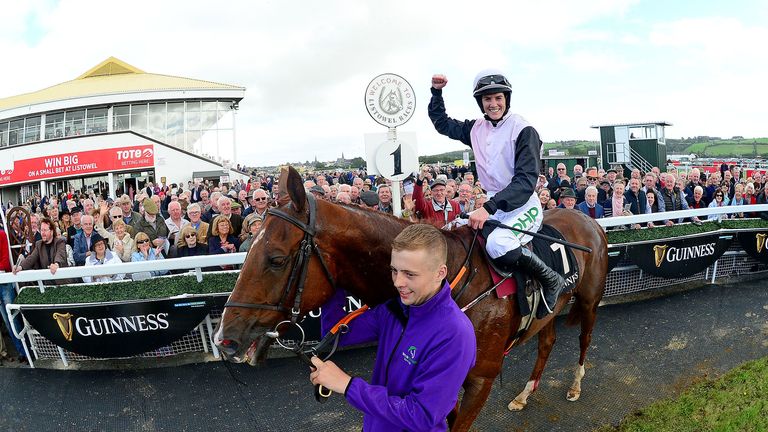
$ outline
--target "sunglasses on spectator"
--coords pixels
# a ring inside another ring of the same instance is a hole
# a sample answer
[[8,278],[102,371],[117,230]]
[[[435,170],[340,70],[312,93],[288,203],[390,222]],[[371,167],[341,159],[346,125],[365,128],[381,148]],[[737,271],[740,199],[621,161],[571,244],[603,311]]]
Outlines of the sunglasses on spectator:
[[595,181],[598,179],[595,177],[587,177],[587,180],[590,181]]
[[557,168],[558,171],[563,170],[565,170],[565,168]]
[[196,237],[196,234],[194,233],[190,233],[185,236],[185,238],[192,238]]
[[268,199],[265,197],[262,197],[258,198],[253,198],[253,201],[265,201]]
[[110,217],[113,219],[117,219],[122,218],[122,215],[114,215]]
[[147,239],[143,240],[140,240],[136,242],[137,245],[141,245],[142,244],[147,243],[150,241]]

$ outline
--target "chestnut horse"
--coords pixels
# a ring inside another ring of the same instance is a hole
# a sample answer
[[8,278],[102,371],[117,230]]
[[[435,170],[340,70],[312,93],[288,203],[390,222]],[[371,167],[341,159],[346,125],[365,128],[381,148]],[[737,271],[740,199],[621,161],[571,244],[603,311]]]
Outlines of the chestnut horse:
[[[279,210],[284,216],[269,215],[250,250],[215,335],[216,344],[229,361],[243,362],[247,357],[252,364],[262,363],[273,340],[264,335],[280,322],[287,319],[293,305],[297,313],[303,315],[323,305],[333,294],[335,285],[362,299],[367,305],[375,306],[397,296],[391,277],[390,266],[391,240],[410,223],[377,211],[319,201],[310,206],[301,177],[293,168],[289,168],[280,181],[282,202]],[[567,240],[591,248],[591,253],[573,250],[580,270],[576,288],[558,298],[557,314],[573,296],[575,300],[566,322],[581,325],[580,354],[574,381],[567,393],[567,400],[576,401],[580,396],[586,353],[590,343],[598,305],[603,295],[607,266],[607,243],[602,228],[583,213],[570,210],[552,210],[545,213],[544,222],[557,228]],[[463,398],[449,418],[452,430],[467,431],[481,410],[502,367],[505,350],[517,331],[522,319],[514,301],[488,296],[465,312],[475,327],[477,342],[476,364],[465,380]],[[538,358],[525,389],[509,404],[509,410],[521,410],[526,404],[527,398],[537,387],[555,340],[554,313],[534,321],[516,344],[521,344],[538,333]],[[493,285],[485,254],[478,246],[470,258],[471,268],[461,279],[476,273],[469,286],[456,301],[461,308]],[[474,232],[466,226],[444,233],[449,249],[448,259],[449,281],[458,274],[466,258]],[[306,288],[295,303],[302,271],[297,271],[300,243],[308,238],[306,229],[312,230],[315,246],[307,257]],[[297,220],[299,225],[286,220],[284,215]],[[307,214],[316,206],[314,215]]]

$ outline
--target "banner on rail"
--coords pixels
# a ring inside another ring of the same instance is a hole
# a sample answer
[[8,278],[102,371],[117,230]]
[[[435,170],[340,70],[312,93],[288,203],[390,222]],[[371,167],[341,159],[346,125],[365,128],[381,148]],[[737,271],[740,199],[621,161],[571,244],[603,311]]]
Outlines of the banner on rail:
[[732,242],[734,234],[714,234],[691,237],[683,237],[675,239],[663,239],[656,242],[627,246],[626,255],[641,269],[645,272],[657,276],[667,278],[678,278],[691,276],[704,270],[715,262],[728,248]]
[[76,305],[59,305],[48,307],[22,308],[22,314],[40,334],[62,348],[81,355],[103,358],[131,356],[154,350],[168,345],[189,333],[209,314],[213,299],[201,297],[181,299],[148,300],[130,303]]
[[750,256],[763,263],[768,263],[768,244],[766,244],[766,239],[768,236],[768,230],[764,231],[750,232],[740,232],[738,235],[739,242],[743,248]]

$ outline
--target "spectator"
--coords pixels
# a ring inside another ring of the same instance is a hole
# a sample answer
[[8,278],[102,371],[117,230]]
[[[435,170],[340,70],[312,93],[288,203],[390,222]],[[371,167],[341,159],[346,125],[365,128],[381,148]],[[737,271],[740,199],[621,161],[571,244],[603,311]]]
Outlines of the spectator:
[[475,195],[474,207],[476,208],[480,208],[486,201],[487,203],[487,195],[483,193],[480,193]]
[[573,168],[573,178],[575,183],[578,184],[578,179],[582,177],[583,175],[583,168],[580,164],[576,164]]
[[693,188],[691,196],[686,197],[688,204],[689,208],[694,209],[708,208],[708,204],[703,197],[704,192],[702,186],[698,185]]
[[350,199],[353,204],[359,205],[360,203],[360,189],[356,186],[352,186],[349,193]]
[[[243,220],[241,216],[232,213],[232,201],[226,195],[219,198],[217,203],[221,216],[230,221],[230,233],[236,235],[241,231]],[[209,227],[208,238],[214,236],[213,231],[213,223]]]
[[142,232],[148,236],[154,248],[159,248],[166,251],[170,245],[167,240],[169,231],[167,226],[164,220],[158,217],[159,211],[156,203],[150,198],[143,199],[144,215],[134,227],[138,232]]
[[602,205],[597,205],[598,201],[598,194],[596,186],[591,185],[586,188],[584,194],[585,200],[577,205],[577,209],[594,219],[604,218],[604,209]]
[[82,231],[74,237],[73,255],[76,266],[83,266],[87,257],[91,255],[91,242],[94,232],[94,217],[88,214],[84,214],[81,218]]
[[[25,257],[18,265],[13,268],[13,273],[15,274],[22,270],[39,269],[49,269],[53,275],[60,267],[68,267],[66,249],[66,241],[61,237],[56,235],[55,227],[52,221],[45,217],[40,223],[40,230],[42,239],[35,243],[35,246],[29,256]],[[53,283],[60,284],[68,283],[64,280],[58,280]]]
[[616,216],[628,216],[632,214],[629,210],[630,206],[624,194],[625,184],[620,181],[616,181],[613,185],[613,193],[612,197],[603,203],[604,215],[606,218]]
[[40,216],[36,213],[32,213],[30,216],[30,224],[33,238],[33,242],[37,242],[37,241],[42,239],[41,235],[39,231],[39,226]]
[[108,239],[110,248],[123,262],[127,262],[131,261],[131,255],[133,251],[134,243],[133,238],[127,230],[128,227],[122,219],[121,215],[118,215],[112,224],[110,232],[104,228],[102,223],[97,224],[95,228],[97,232],[100,236]]
[[599,182],[598,197],[598,201],[602,196],[606,196],[604,200],[598,202],[603,202],[606,200],[610,199],[613,195],[612,183],[607,180],[608,179],[604,179]]
[[617,170],[613,168],[610,168],[606,173],[606,178],[612,186],[615,181],[617,177]]
[[[151,248],[151,241],[149,236],[145,233],[140,231],[136,235],[134,239],[135,247],[131,257],[131,262],[139,262],[160,260],[164,259],[162,252],[162,246]],[[134,280],[160,276],[168,274],[168,270],[159,270],[156,271],[136,273],[132,276]]]
[[364,208],[375,209],[378,204],[378,196],[376,193],[369,190],[363,190],[360,195],[360,206]]
[[315,185],[309,188],[309,192],[312,193],[316,200],[325,200],[325,191],[322,186]]
[[66,235],[67,237],[66,242],[70,247],[74,248],[74,240],[76,235],[82,232],[81,221],[82,211],[79,207],[75,207],[70,210],[71,216],[72,224],[68,227]]
[[548,188],[550,191],[550,195],[554,197],[556,189],[560,188],[562,181],[567,179],[567,172],[565,164],[559,162],[556,169],[557,171],[556,176],[551,178],[549,182]]
[[84,199],[86,200],[82,200],[83,215],[88,215],[93,216],[93,211],[95,207],[94,205],[94,201],[90,199]]
[[[178,234],[175,246],[170,256],[173,257],[184,257],[208,255],[208,248],[206,244],[198,241],[198,234],[192,226],[188,224],[183,227]],[[185,270],[180,272],[185,272]]]
[[207,244],[207,235],[209,227],[209,224],[201,220],[201,216],[202,212],[200,204],[194,203],[188,206],[187,210],[187,214],[189,218],[190,225],[197,233],[197,242],[200,243]]
[[551,198],[549,189],[545,188],[542,188],[539,192],[538,194],[541,206],[544,209],[546,209],[547,204]]
[[560,198],[561,202],[558,208],[574,209],[576,202],[576,195],[572,188],[564,188],[560,194]]
[[[725,193],[721,190],[719,190],[714,193],[714,198],[708,207],[711,208],[717,208],[727,206],[724,199]],[[721,218],[727,218],[730,216],[727,214],[712,214],[708,216],[708,220],[715,220]]]
[[558,202],[560,202],[560,195],[564,190],[569,189],[573,190],[570,181],[566,179],[565,179],[560,182],[560,186],[559,188],[555,190],[553,194],[551,194],[552,198],[556,200]]
[[[758,196],[756,202],[758,204],[768,204],[768,183],[767,181],[764,185],[763,190]],[[758,215],[761,219],[768,220],[768,211],[765,211],[758,213]]]
[[[671,173],[667,173],[664,189],[660,190],[660,201],[664,200],[664,208],[666,212],[673,211],[685,210],[689,209],[687,201],[683,198],[682,193],[676,185],[676,177]],[[668,220],[664,223],[668,226],[674,225],[674,221]],[[698,218],[694,218],[695,221],[698,221]],[[682,218],[677,221],[682,222]],[[658,206],[661,207],[661,202]]]
[[424,192],[422,188],[425,181],[425,177],[423,171],[419,173],[419,178],[414,187],[414,191],[415,209],[423,222],[432,224],[439,228],[444,226],[455,219],[459,213],[459,207],[458,202],[446,199],[446,190],[445,186],[446,182],[442,180],[435,180],[430,187],[432,194],[431,200],[427,201],[424,196]]
[[393,214],[392,197],[391,186],[383,184],[378,187],[376,193],[377,193],[378,201],[376,208],[378,210],[385,213]]
[[269,198],[266,191],[262,189],[257,189],[253,191],[251,203],[253,205],[243,213],[243,217],[247,217],[251,214],[258,214],[263,220],[266,218],[269,205]]
[[557,202],[553,199],[550,199],[547,203],[545,210],[553,209],[557,207],[558,206]]
[[630,212],[634,215],[651,213],[647,210],[646,194],[640,191],[640,182],[639,178],[631,178],[629,181],[629,188],[624,194],[630,206]]
[[576,181],[576,185],[575,194],[576,202],[580,202],[584,201],[584,193],[588,183],[587,178],[583,177],[579,177]]
[[122,211],[122,218],[125,223],[132,228],[133,232],[136,232],[135,226],[139,221],[141,219],[141,215],[137,212],[133,210],[131,198],[127,195],[123,194],[118,200],[119,207]]
[[210,203],[208,208],[204,209],[203,213],[202,220],[210,224],[213,219],[220,214],[219,205],[219,200],[224,196],[219,192],[214,192],[210,198]]
[[232,253],[237,252],[240,243],[237,237],[234,233],[231,221],[223,215],[219,215],[213,220],[211,236],[208,239],[209,254],[215,254]]
[[248,252],[258,232],[262,225],[262,218],[257,214],[252,214],[245,219],[242,232],[240,238],[241,244],[238,249],[239,252]]
[[[92,236],[90,249],[91,253],[85,261],[85,267],[109,264],[122,264],[122,260],[118,255],[109,250],[108,243],[108,239],[101,236],[97,233]],[[82,278],[84,283],[99,282],[105,282],[123,280],[126,274],[112,274],[114,275],[86,276]]]
[[351,205],[352,203],[350,195],[346,192],[339,192],[337,196],[337,202],[343,204]]
[[[743,196],[743,192],[744,188],[742,184],[739,183],[734,186],[735,191],[733,199],[730,201],[729,205],[734,206],[741,206],[746,205],[746,203]],[[744,218],[744,212],[740,212],[738,213],[734,213],[733,216],[735,218]]]
[[169,217],[164,221],[168,229],[168,237],[170,242],[174,243],[177,235],[183,227],[189,224],[189,221],[184,218],[181,205],[178,201],[171,201],[168,205],[168,209]]
[[647,204],[650,213],[658,213],[663,212],[659,205],[660,203],[658,199],[656,191],[652,189],[646,192],[645,191],[646,196]]
[[[16,291],[13,284],[10,283],[0,284],[0,313],[6,326],[9,336],[13,343],[18,355],[16,359],[20,362],[26,361],[25,351],[21,341],[16,337],[11,329],[11,325],[5,305],[15,303]],[[10,251],[7,246],[8,244],[8,238],[2,226],[0,226],[0,272],[11,272],[11,262]],[[18,315],[14,321],[15,328],[21,329],[23,325],[20,317]],[[56,228],[48,228],[54,232]],[[52,226],[56,225],[51,222]]]

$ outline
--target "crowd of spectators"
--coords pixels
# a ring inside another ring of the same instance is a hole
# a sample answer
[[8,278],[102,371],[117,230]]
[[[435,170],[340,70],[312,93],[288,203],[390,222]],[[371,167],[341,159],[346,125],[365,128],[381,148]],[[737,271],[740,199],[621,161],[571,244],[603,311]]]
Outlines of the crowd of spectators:
[[[218,186],[207,183],[160,185],[147,185],[132,196],[124,194],[112,200],[93,194],[66,193],[54,198],[33,198],[26,204],[31,213],[32,244],[27,244],[12,271],[48,268],[53,274],[59,267],[160,260],[169,258],[247,252],[268,215],[267,210],[277,204],[276,175],[253,174],[250,182],[239,181]],[[739,167],[728,167],[709,175],[695,168],[684,174],[672,169],[663,173],[656,167],[646,174],[634,169],[626,179],[620,171],[574,166],[570,173],[562,162],[539,176],[536,190],[543,209],[559,207],[578,210],[595,219],[624,215],[658,213],[682,209],[727,206],[735,209],[722,217],[752,217],[757,215],[738,211],[737,206],[767,202],[768,184],[762,173],[756,171],[748,178],[743,176]],[[482,206],[489,199],[472,171],[452,166],[425,166],[402,183],[400,212],[394,215],[414,222],[430,223],[440,227],[452,222],[462,213],[468,213]],[[368,175],[362,170],[306,173],[304,187],[319,199],[350,206],[358,206],[390,214],[395,213],[391,183],[384,178]],[[19,220],[10,220],[8,234],[21,242],[26,236]],[[87,282],[123,279],[124,274],[83,278]],[[683,219],[661,219],[656,222],[649,222],[643,226],[674,225]],[[127,275],[135,279],[162,275],[168,272],[156,271],[146,274]]]

